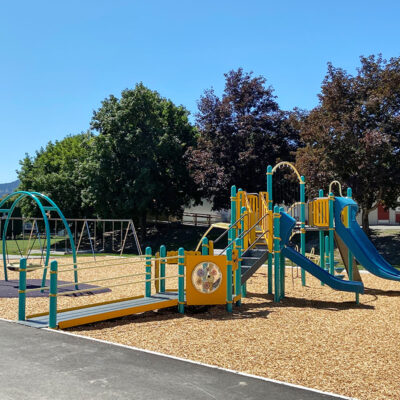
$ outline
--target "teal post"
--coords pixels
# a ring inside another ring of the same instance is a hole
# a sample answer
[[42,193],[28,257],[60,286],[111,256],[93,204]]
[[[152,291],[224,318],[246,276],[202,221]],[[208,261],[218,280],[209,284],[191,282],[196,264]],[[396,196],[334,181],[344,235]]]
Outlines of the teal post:
[[[349,249],[348,252],[348,263],[349,275],[349,279],[352,280],[354,279],[353,268],[353,255]],[[350,208],[348,208],[347,218],[348,216],[347,223],[348,225],[346,226],[350,226],[351,221],[351,217]],[[347,197],[351,199],[352,197],[352,190],[351,188],[347,188]],[[356,303],[359,304],[359,293],[356,293]]]
[[[241,291],[241,260],[242,254],[241,247],[241,243],[240,239],[236,238],[234,242],[235,249],[238,251],[238,267],[236,272],[235,289],[235,296],[240,296],[242,292]],[[241,299],[240,299],[236,301],[236,305],[239,306],[241,305]]]
[[[272,188],[272,166],[269,165],[267,168],[267,182],[268,204],[268,208],[271,212],[273,209]],[[272,252],[269,252],[268,257],[268,294],[272,294],[273,292],[273,284],[272,273],[273,257]]]
[[145,253],[146,259],[146,264],[145,262],[146,267],[145,284],[145,296],[150,298],[151,294],[151,256],[152,252],[151,247],[146,247]]
[[227,303],[226,308],[228,312],[232,312],[233,309],[232,304],[232,253],[232,247],[227,248]]
[[229,244],[233,242],[235,240],[236,236],[236,227],[231,228],[236,221],[236,215],[237,211],[236,206],[236,194],[237,196],[236,190],[236,186],[234,185],[232,186],[231,187],[231,218],[230,229],[228,237],[229,243]]
[[[280,279],[280,299],[283,299],[285,296],[285,258],[281,253],[280,256],[280,274],[281,272]],[[284,208],[282,206],[280,209],[280,212],[284,212]]]
[[[167,246],[164,245],[160,246],[160,256],[161,260],[160,261],[160,278],[165,278],[165,258],[167,253],[166,251],[166,247]],[[159,288],[160,286],[160,292],[163,293],[165,292],[165,279],[160,279],[160,283]]]
[[[323,229],[320,228],[319,235],[319,239],[320,247],[319,251],[320,257],[320,267],[323,269],[325,269],[325,259],[324,240],[324,233]],[[322,198],[323,198],[324,194],[322,189],[320,189],[319,192],[319,197]],[[325,285],[324,284],[321,280],[321,285]]]
[[22,258],[20,261],[19,274],[19,299],[18,316],[18,320],[21,321],[25,321],[26,315],[26,267],[27,263],[26,262],[26,258]]
[[57,261],[53,260],[50,264],[50,282],[49,305],[49,328],[55,329],[57,326],[57,291],[58,293],[57,284],[57,274],[58,266]]
[[334,214],[334,196],[332,192],[330,192],[329,195],[329,249],[329,271],[333,276],[334,274],[334,267],[335,269],[334,260]]
[[275,205],[274,210],[273,226],[274,236],[274,268],[275,286],[274,301],[279,303],[280,299],[280,279],[281,275],[280,270],[281,263],[280,250],[280,218],[279,207]]
[[[242,296],[243,298],[247,296],[247,287],[246,283],[245,283],[241,285],[241,290]],[[240,223],[241,228],[240,231],[240,236],[242,236],[244,232],[244,223],[245,217]],[[241,247],[241,253],[245,252],[244,251],[244,237],[241,237],[240,241]],[[241,209],[240,216],[242,217],[246,211],[246,207],[243,206]]]
[[209,255],[209,242],[207,237],[205,237],[204,239],[203,237],[202,244],[202,255]]
[[185,299],[184,286],[184,270],[185,252],[183,248],[179,248],[178,253],[178,272],[179,276],[178,281],[178,309],[179,313],[183,314],[184,312],[184,303]]
[[327,236],[325,236],[325,268],[328,272],[329,270],[330,269],[326,266],[329,265],[329,237]]
[[[304,257],[306,252],[305,245],[305,239],[306,241],[305,234],[306,234],[305,227],[305,177],[301,175],[300,190],[300,217],[301,229],[300,233],[301,247],[301,253]],[[306,277],[305,270],[301,268],[301,274],[302,286],[306,286]]]

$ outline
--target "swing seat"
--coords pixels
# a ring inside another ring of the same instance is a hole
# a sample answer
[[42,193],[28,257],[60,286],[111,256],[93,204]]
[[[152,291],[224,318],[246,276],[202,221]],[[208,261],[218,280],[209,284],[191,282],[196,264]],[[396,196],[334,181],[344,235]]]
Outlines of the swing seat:
[[[7,265],[7,269],[14,272],[20,272],[20,264],[18,263],[11,263]],[[26,272],[31,272],[35,270],[43,268],[41,267],[43,266],[36,264],[28,264],[26,268]]]

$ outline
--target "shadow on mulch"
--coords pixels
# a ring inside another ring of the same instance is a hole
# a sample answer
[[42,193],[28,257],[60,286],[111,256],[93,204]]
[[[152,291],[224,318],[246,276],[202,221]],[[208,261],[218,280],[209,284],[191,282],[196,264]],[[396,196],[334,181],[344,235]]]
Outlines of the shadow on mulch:
[[[300,308],[307,308],[324,309],[330,311],[342,311],[352,309],[375,309],[375,307],[370,305],[365,304],[361,303],[356,305],[355,301],[339,302],[328,301],[318,300],[313,300],[301,298],[289,297],[285,297],[281,302],[277,303],[272,302],[268,303],[268,307],[275,308],[289,307]],[[248,292],[248,297],[261,298],[268,300],[272,300],[274,295]],[[265,306],[265,303],[262,304]]]
[[384,290],[372,288],[365,288],[365,293],[363,294],[370,295],[379,296],[396,297],[400,297],[400,290]]
[[[19,284],[19,280],[11,280],[7,281],[0,281],[0,298],[18,298]],[[76,297],[100,294],[101,293],[111,292],[111,290],[107,288],[101,288],[97,286],[86,284],[79,284],[78,286],[79,290],[85,290],[85,292],[75,293],[76,294],[64,295],[67,297]],[[70,291],[75,290],[75,283],[66,281],[58,281],[58,285],[68,284],[69,285],[58,289],[59,294]],[[28,279],[27,282],[26,289],[38,289],[42,287],[41,283],[41,279]],[[26,297],[49,297],[49,292],[47,289],[43,291],[39,290],[32,292],[27,292]],[[49,286],[50,282],[49,280],[46,280],[45,286]]]

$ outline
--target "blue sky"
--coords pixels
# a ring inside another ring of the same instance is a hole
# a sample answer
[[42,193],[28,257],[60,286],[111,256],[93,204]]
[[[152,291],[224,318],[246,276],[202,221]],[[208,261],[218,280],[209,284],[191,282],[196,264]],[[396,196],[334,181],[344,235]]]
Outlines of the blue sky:
[[109,94],[118,95],[123,89],[132,87],[139,81],[195,113],[197,101],[204,89],[213,86],[219,95],[224,85],[223,73],[240,67],[266,77],[275,90],[280,108],[289,109],[296,107],[310,109],[318,103],[317,96],[329,61],[353,73],[359,64],[359,56],[380,53],[387,58],[400,56],[400,3],[396,1],[302,1],[238,1],[232,0],[172,1],[97,0],[73,1],[0,1],[0,183],[16,179],[19,160],[27,153],[32,154],[46,143],[87,130],[93,112]]

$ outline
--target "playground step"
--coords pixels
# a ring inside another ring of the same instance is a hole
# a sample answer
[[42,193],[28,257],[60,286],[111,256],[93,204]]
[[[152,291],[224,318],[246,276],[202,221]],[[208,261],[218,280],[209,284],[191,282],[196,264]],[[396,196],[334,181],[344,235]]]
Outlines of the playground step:
[[335,267],[335,272],[340,273],[344,271],[346,269],[343,267]]
[[244,251],[243,257],[253,257],[260,258],[265,253],[266,249],[258,249],[260,248],[254,249],[255,248],[248,250],[245,253]]
[[[253,258],[250,260],[255,262],[250,266],[244,266],[244,268],[242,268],[241,279],[242,284],[243,284],[261,267],[268,258],[268,251],[264,251],[262,255],[260,255],[255,261]],[[247,257],[248,256],[241,258],[243,259]]]
[[345,277],[345,275],[341,274],[335,275],[335,277],[339,279],[344,279]]
[[260,258],[258,257],[242,257],[242,267],[245,266],[251,266]]

